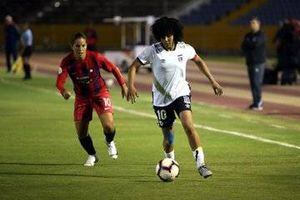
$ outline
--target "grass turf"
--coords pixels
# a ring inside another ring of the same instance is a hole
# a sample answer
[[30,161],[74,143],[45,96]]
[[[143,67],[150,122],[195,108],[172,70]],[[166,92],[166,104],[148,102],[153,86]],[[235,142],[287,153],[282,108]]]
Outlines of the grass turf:
[[[208,180],[202,179],[195,169],[195,165],[184,133],[179,124],[175,125],[176,136],[175,140],[176,160],[180,163],[181,175],[174,183],[162,183],[154,173],[156,162],[162,158],[161,137],[160,131],[157,127],[155,119],[138,116],[115,110],[115,121],[117,128],[117,135],[116,139],[119,152],[119,160],[112,160],[108,157],[105,146],[100,123],[95,114],[90,126],[90,130],[97,151],[101,159],[99,164],[92,168],[88,168],[81,166],[87,157],[77,141],[74,127],[72,122],[73,100],[65,101],[56,93],[53,77],[37,76],[31,81],[23,82],[19,76],[8,75],[1,71],[0,76],[0,125],[1,129],[0,138],[0,199],[142,199],[227,199],[265,199],[300,199],[300,150],[229,135],[198,129],[205,149],[207,163],[214,172],[214,176]],[[275,118],[271,116],[265,116],[202,104],[193,103],[194,122],[221,129],[237,131],[300,146],[299,121]],[[121,100],[118,87],[111,90],[114,105],[133,110],[153,114],[149,94],[141,93],[137,103],[133,105]],[[273,127],[274,124],[284,128]]]

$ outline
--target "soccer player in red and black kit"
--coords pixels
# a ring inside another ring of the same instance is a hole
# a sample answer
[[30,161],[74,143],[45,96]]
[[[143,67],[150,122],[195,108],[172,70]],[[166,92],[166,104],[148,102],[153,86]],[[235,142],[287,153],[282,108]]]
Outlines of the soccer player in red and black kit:
[[127,86],[123,77],[118,68],[105,57],[97,52],[87,51],[87,47],[86,36],[81,33],[76,33],[71,40],[71,45],[73,52],[69,53],[62,61],[58,71],[56,86],[65,100],[70,98],[71,94],[68,90],[64,88],[64,85],[68,75],[69,75],[73,83],[75,92],[74,119],[79,140],[82,146],[88,154],[88,158],[84,166],[94,166],[98,159],[93,143],[88,131],[89,122],[92,118],[93,108],[96,111],[100,119],[105,137],[109,155],[115,160],[118,156],[117,150],[114,142],[115,130],[113,115],[113,109],[108,90],[103,79],[100,74],[100,69],[103,69],[114,74],[122,90],[122,97],[127,96]]

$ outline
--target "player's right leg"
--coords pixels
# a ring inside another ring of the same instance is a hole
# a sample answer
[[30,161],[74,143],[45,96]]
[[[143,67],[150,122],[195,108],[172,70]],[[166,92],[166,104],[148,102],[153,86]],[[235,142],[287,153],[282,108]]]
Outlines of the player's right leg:
[[174,133],[172,129],[173,124],[175,119],[176,118],[173,109],[172,110],[171,106],[167,106],[161,107],[153,106],[154,111],[157,117],[158,123],[158,124],[162,130],[163,136],[163,143],[164,153],[166,158],[170,158],[175,159],[174,146]]
[[172,129],[172,125],[171,127],[166,127],[162,128],[163,138],[163,146],[166,158],[171,158],[175,160],[174,145],[174,133]]
[[88,155],[88,157],[84,165],[85,166],[93,166],[98,162],[98,158],[94,147],[92,139],[89,134],[88,131],[89,121],[91,120],[92,116],[92,108],[89,104],[89,100],[81,100],[76,98],[75,101],[74,118],[77,135],[81,145]]

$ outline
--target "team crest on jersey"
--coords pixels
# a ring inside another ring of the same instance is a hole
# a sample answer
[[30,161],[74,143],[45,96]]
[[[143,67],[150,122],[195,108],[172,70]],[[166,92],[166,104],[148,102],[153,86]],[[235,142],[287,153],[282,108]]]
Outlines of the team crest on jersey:
[[181,54],[179,55],[177,55],[178,61],[181,62],[183,61],[183,55]]
[[161,61],[160,59],[161,63],[165,63],[165,59],[161,59]]
[[156,43],[155,45],[154,43],[154,47],[157,54],[158,54],[164,50],[160,43]]

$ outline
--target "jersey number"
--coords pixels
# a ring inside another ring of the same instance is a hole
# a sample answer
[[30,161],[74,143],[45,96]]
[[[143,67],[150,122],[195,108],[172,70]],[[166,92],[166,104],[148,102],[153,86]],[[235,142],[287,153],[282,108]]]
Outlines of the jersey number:
[[164,110],[157,110],[157,115],[159,120],[165,120],[167,117],[167,112]]
[[111,106],[111,102],[110,98],[103,98],[105,107],[110,107]]

